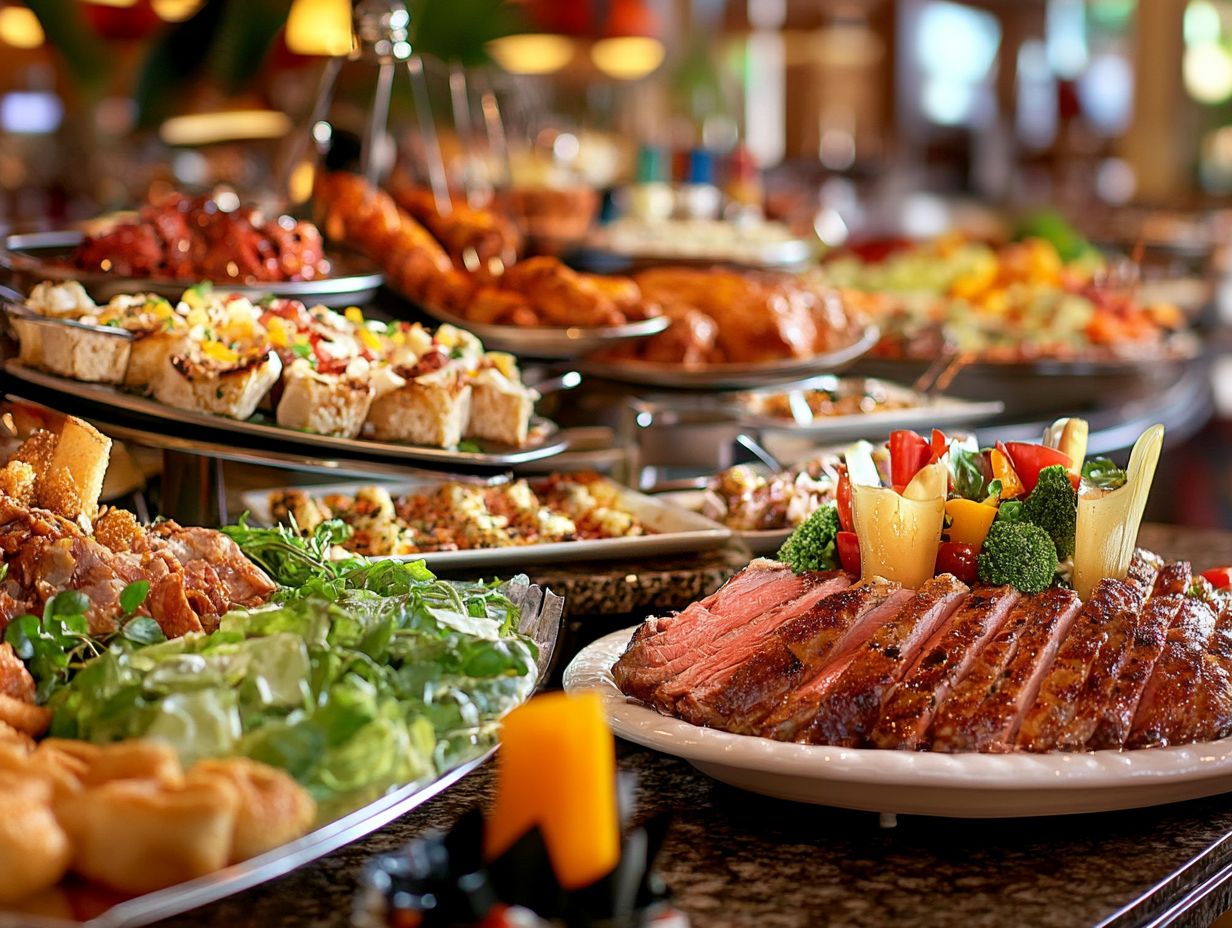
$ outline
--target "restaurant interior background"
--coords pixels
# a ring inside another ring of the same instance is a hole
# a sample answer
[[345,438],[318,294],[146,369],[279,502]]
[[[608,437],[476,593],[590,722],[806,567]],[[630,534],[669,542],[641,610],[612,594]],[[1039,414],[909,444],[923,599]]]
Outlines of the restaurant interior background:
[[[598,206],[554,218],[565,237],[619,207],[630,183],[651,177],[683,183],[744,177],[751,204],[833,249],[936,236],[957,229],[977,238],[1000,236],[1027,217],[1071,225],[1102,249],[1138,261],[1132,286],[1159,287],[1166,298],[1193,308],[1207,355],[1149,397],[1122,397],[1113,382],[1104,387],[1096,427],[1128,426],[1145,412],[1164,418],[1171,435],[1149,519],[1212,527],[1232,527],[1232,361],[1222,358],[1223,326],[1232,315],[1227,248],[1232,188],[1232,3],[1221,0],[561,0],[421,0],[411,4],[411,40],[426,64],[435,134],[450,181],[474,189],[598,190]],[[350,4],[344,0],[43,0],[0,5],[0,220],[12,229],[53,228],[139,202],[150,190],[227,188],[304,212],[314,176],[306,135],[325,62],[350,48]],[[349,62],[327,113],[335,153],[365,135],[375,77],[369,63]],[[397,151],[421,174],[431,161],[409,86],[394,81],[389,127],[372,154],[386,165]],[[457,76],[492,90],[501,107],[504,151],[450,106]]]

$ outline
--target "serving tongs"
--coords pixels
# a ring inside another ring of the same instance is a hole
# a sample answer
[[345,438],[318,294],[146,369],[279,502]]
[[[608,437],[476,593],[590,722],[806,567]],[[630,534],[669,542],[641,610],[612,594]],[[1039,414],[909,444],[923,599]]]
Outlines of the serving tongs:
[[960,372],[974,361],[976,355],[967,351],[960,351],[955,343],[947,339],[938,355],[912,385],[912,391],[932,401],[944,394]]

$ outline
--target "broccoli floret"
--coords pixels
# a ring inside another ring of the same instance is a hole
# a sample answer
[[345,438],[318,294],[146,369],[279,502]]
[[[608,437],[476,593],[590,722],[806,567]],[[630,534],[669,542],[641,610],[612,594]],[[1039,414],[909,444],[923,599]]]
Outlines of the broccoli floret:
[[1064,560],[1074,554],[1077,507],[1077,495],[1067,471],[1060,464],[1041,469],[1036,486],[1025,502],[1022,513],[1026,520],[1044,529],[1051,537],[1056,547],[1058,558]]
[[1056,547],[1047,532],[1042,528],[1029,522],[1006,522],[996,521],[991,527],[978,557],[977,567],[980,581],[996,585],[1010,584],[1025,593],[1031,594],[1041,592],[1052,584],[1057,566]]
[[837,535],[841,529],[836,506],[830,505],[819,508],[800,524],[779,549],[778,559],[790,567],[797,574],[812,570],[835,569],[839,563],[836,542]]

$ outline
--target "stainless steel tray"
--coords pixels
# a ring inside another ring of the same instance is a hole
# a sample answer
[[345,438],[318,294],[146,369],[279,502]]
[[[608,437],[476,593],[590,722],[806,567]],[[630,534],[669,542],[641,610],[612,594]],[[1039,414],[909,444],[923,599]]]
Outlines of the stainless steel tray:
[[[634,537],[583,540],[499,548],[430,552],[396,557],[400,560],[424,560],[430,569],[439,572],[484,569],[507,571],[537,565],[579,561],[644,558],[712,550],[725,544],[732,536],[731,530],[698,513],[618,485],[621,503],[653,533]],[[282,487],[252,491],[242,494],[242,503],[256,521],[267,525],[273,522],[269,505],[269,493],[287,489],[301,490],[318,499],[333,493],[353,494],[359,488],[372,482],[348,482],[342,483],[292,488]],[[383,485],[393,495],[428,490],[441,482],[423,482]]]
[[[482,441],[476,442],[481,450],[475,452],[434,448],[366,439],[352,439],[308,433],[261,422],[236,420],[201,412],[170,407],[150,398],[126,392],[113,386],[79,382],[27,367],[13,360],[4,362],[5,374],[17,382],[14,392],[36,402],[46,402],[49,394],[69,411],[90,415],[79,406],[88,403],[148,423],[153,419],[168,428],[191,429],[193,436],[208,441],[221,433],[237,444],[243,440],[284,451],[293,446],[320,456],[375,457],[433,469],[493,469],[550,457],[564,450],[568,443],[554,423],[541,418],[532,419],[532,428],[543,434],[539,442],[520,448]],[[22,385],[35,388],[39,393],[27,395]]]
[[[58,260],[67,256],[82,240],[83,234],[77,231],[54,231],[49,232],[7,235],[0,253],[0,269],[9,272],[13,286],[26,292],[43,280],[63,281],[76,280],[97,300],[107,300],[117,295],[150,292],[172,299],[178,298],[186,289],[201,281],[127,277],[76,269]],[[272,295],[335,307],[367,303],[384,281],[383,274],[371,261],[353,252],[327,249],[326,254],[333,271],[329,277],[311,281],[268,282],[249,284],[228,280],[212,281],[217,288],[254,298]]]
[[423,312],[435,319],[470,331],[480,339],[486,348],[509,352],[520,356],[548,359],[575,359],[587,353],[618,342],[648,337],[666,330],[671,323],[666,314],[611,327],[551,327],[486,324],[475,323],[441,309],[417,303]]
[[[118,903],[98,915],[82,921],[37,916],[19,911],[0,911],[0,928],[127,928],[150,924],[210,903],[277,878],[373,832],[443,792],[489,759],[496,750],[495,746],[430,781],[407,784],[362,807],[326,823],[301,838],[252,859],[228,867],[204,877]],[[541,588],[524,582],[509,590],[510,598],[521,606],[520,630],[534,640],[539,649],[538,668],[539,687],[549,678],[563,622],[564,600]]]
[[875,326],[866,327],[858,339],[842,348],[804,358],[794,358],[749,364],[713,364],[697,367],[626,359],[616,360],[585,358],[579,364],[580,370],[594,376],[619,382],[672,389],[710,390],[717,389],[744,389],[792,381],[841,369],[859,359],[876,344],[879,334]]

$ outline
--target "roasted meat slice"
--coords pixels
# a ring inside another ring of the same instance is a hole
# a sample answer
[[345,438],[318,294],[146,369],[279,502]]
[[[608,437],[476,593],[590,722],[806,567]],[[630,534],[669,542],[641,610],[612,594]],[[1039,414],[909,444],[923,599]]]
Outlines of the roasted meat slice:
[[623,693],[649,703],[658,686],[726,646],[726,636],[749,625],[760,615],[780,605],[793,601],[816,585],[824,583],[837,574],[794,575],[790,569],[779,566],[762,566],[756,562],[732,578],[711,600],[692,604],[677,616],[657,627],[653,633],[635,634],[625,652],[612,668],[613,676]]
[[809,743],[851,746],[863,745],[879,717],[882,702],[915,659],[920,649],[955,611],[969,588],[948,573],[927,581],[894,617],[873,632],[872,636],[853,656],[850,662],[830,687],[813,719],[796,738]]
[[848,586],[851,582],[845,573],[816,574],[826,578],[820,582],[811,582],[801,596],[764,612],[745,625],[725,635],[707,657],[696,661],[676,675],[662,683],[654,692],[652,703],[665,711],[673,711],[678,700],[704,687],[710,688],[715,681],[724,679],[779,628],[796,617],[807,614],[827,598]]
[[183,527],[172,521],[165,521],[152,526],[146,533],[151,552],[166,551],[185,569],[187,587],[199,591],[212,605],[218,615],[230,608],[241,606],[251,607],[263,603],[277,587],[268,576],[245,556],[233,540],[217,531],[200,527]]
[[1208,603],[1195,598],[1185,598],[1167,634],[1163,650],[1142,693],[1125,746],[1130,749],[1216,739],[1232,729],[1232,686],[1227,672],[1210,648],[1216,625],[1217,613]]
[[1083,606],[1058,651],[1050,669],[1041,681],[1037,698],[1024,717],[1017,738],[1018,745],[1028,751],[1044,752],[1054,749],[1060,731],[1073,717],[1078,705],[1078,698],[1092,667],[1117,623],[1127,624],[1140,606],[1142,598],[1136,586],[1119,580],[1105,579],[1098,583],[1091,598]]
[[935,720],[932,746],[934,750],[946,752],[1009,750],[1022,715],[1035,698],[1039,684],[1080,606],[1080,601],[1074,591],[1052,588],[1020,602],[1002,630],[979,657],[971,671],[939,709]]
[[1157,578],[1164,565],[1164,560],[1154,553],[1142,548],[1136,548],[1125,579],[1136,587],[1144,597],[1149,595],[1152,591]]
[[1183,561],[1167,563],[1158,572],[1151,592],[1151,596],[1182,595],[1187,595],[1192,581],[1192,569],[1190,563]]
[[922,649],[920,655],[882,706],[881,716],[868,738],[873,747],[916,750],[926,746],[936,708],[945,702],[953,689],[965,676],[986,645],[1002,628],[1012,609],[1020,600],[1020,593],[1011,586],[993,587],[982,586],[976,588]]
[[875,579],[835,597],[821,609],[784,627],[779,637],[791,653],[807,667],[796,679],[797,685],[761,725],[762,734],[780,740],[795,740],[814,717],[829,687],[849,663],[856,650],[865,643],[874,631],[897,614],[912,597],[912,591],[904,590],[897,583]]

